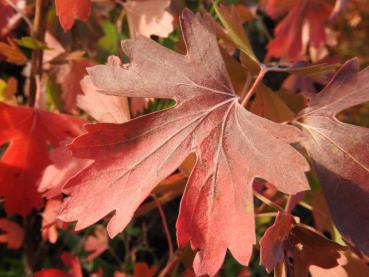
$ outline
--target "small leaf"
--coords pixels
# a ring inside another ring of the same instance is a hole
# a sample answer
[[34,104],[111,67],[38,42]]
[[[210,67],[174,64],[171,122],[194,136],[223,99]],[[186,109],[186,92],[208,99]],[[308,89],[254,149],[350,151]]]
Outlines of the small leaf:
[[90,14],[90,0],[55,0],[56,9],[56,13],[59,18],[60,23],[62,27],[65,32],[70,30],[74,24],[75,17],[83,21],[87,21]]
[[3,219],[0,219],[0,231],[1,229],[0,238],[0,243],[6,243],[8,248],[11,249],[18,249],[22,246],[24,238],[24,229],[14,222],[11,221],[5,218],[1,218]]
[[23,37],[19,40],[16,40],[18,45],[22,46],[29,49],[37,50],[41,50],[50,49],[45,44],[41,42],[34,38],[30,37]]

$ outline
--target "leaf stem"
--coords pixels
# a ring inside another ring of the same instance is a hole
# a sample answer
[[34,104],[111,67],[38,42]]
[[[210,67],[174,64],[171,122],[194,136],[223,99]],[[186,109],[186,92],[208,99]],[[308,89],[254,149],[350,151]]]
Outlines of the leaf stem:
[[288,68],[281,68],[277,66],[275,66],[269,67],[263,64],[260,64],[261,69],[260,70],[258,75],[255,80],[255,81],[252,86],[248,91],[245,97],[241,97],[241,99],[243,99],[241,103],[242,106],[246,107],[246,106],[252,95],[253,95],[265,76],[268,72],[277,72],[288,73],[291,68],[287,67]]
[[242,106],[246,107],[247,104],[251,97],[255,92],[259,85],[262,81],[264,77],[269,70],[269,68],[268,68],[263,65],[261,65],[261,69],[255,81],[252,86],[248,91],[243,99],[241,103]]
[[172,258],[174,254],[174,249],[171,236],[170,233],[165,215],[164,213],[160,202],[154,194],[151,194],[152,199],[153,197],[154,202],[158,209],[162,222],[166,236],[167,241],[168,245],[169,253],[169,260],[172,259]]
[[252,75],[248,72],[247,71],[247,75],[243,88],[242,86],[242,90],[240,94],[241,99],[245,99],[244,98],[251,83],[252,77]]
[[276,212],[268,212],[264,213],[256,213],[255,216],[256,218],[271,217],[275,217],[279,214]]

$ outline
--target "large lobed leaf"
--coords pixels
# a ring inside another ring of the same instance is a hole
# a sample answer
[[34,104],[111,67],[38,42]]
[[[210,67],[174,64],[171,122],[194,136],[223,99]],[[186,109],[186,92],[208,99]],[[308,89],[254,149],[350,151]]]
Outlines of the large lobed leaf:
[[335,116],[341,111],[369,100],[369,67],[358,73],[358,61],[354,58],[343,65],[323,91],[317,94],[310,95],[310,103],[299,115],[300,121],[295,124],[302,126],[303,132],[309,137],[303,143],[314,162],[330,211],[339,231],[348,239],[353,242],[368,255],[369,253],[369,242],[368,238],[369,226],[369,215],[367,211],[369,204],[369,129],[344,123],[337,120]]
[[60,217],[64,221],[77,221],[76,230],[87,227],[108,214],[113,213],[107,228],[110,236],[114,236],[125,228],[136,210],[158,183],[173,172],[190,153],[196,152],[197,161],[190,177],[182,199],[177,226],[178,245],[183,246],[190,241],[192,248],[198,250],[194,263],[196,275],[214,275],[222,264],[227,248],[240,263],[247,264],[251,256],[252,246],[255,242],[252,183],[255,177],[265,178],[283,192],[293,194],[309,188],[304,172],[310,169],[304,158],[289,144],[301,140],[301,134],[296,127],[274,123],[248,112],[239,103],[230,81],[218,48],[217,41],[208,21],[185,10],[181,19],[182,29],[187,48],[187,56],[177,54],[144,37],[124,42],[122,46],[132,62],[127,65],[99,65],[88,69],[92,82],[102,92],[116,95],[163,98],[173,98],[178,104],[173,108],[143,116],[122,124],[100,123],[86,126],[87,134],[80,136],[69,146],[76,157],[96,160],[93,164],[76,176],[63,189],[70,197],[66,199]]

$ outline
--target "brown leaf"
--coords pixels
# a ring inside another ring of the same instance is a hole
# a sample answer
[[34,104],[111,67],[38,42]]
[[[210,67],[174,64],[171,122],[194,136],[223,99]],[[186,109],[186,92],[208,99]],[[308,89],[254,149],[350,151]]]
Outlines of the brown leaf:
[[0,42],[0,55],[3,55],[6,59],[7,62],[12,63],[18,65],[23,65],[27,63],[28,59],[14,41],[9,38],[8,39],[8,43],[2,42]]
[[268,272],[271,272],[279,262],[283,261],[284,257],[284,241],[287,240],[291,230],[296,223],[292,215],[282,213],[278,213],[274,223],[271,227],[267,229],[263,236],[260,240],[260,263],[265,267]]
[[279,213],[274,223],[265,233],[260,242],[260,252],[261,264],[263,264],[269,273],[279,263],[277,271],[281,276],[283,271],[279,262],[284,261],[286,274],[288,276],[308,277],[308,270],[311,265],[315,265],[324,268],[330,268],[334,267],[338,264],[337,260],[340,256],[339,251],[345,250],[345,247],[327,239],[310,227],[302,224],[297,224],[291,215]]
[[364,261],[360,259],[350,250],[340,251],[339,250],[340,256],[337,261],[338,265],[332,268],[326,269],[316,266],[311,266],[309,269],[311,277],[339,277],[362,276],[369,276],[369,267]]
[[283,122],[292,120],[295,116],[295,115],[279,96],[278,94],[274,93],[266,86],[261,84],[256,91],[256,95],[255,100],[251,103],[250,111],[258,115],[273,121],[278,122]]
[[288,238],[284,244],[285,250],[287,254],[286,261],[287,259],[287,276],[291,276],[308,277],[308,270],[311,265],[316,265],[322,268],[330,268],[334,267],[338,264],[339,252],[346,248],[332,241],[327,239],[310,227],[305,225],[300,224],[292,228]]

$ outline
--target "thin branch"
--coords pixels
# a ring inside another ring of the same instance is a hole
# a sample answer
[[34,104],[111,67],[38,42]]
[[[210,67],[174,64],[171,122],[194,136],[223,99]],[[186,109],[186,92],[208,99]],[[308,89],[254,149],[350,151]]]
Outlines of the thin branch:
[[272,201],[261,194],[257,192],[254,190],[253,192],[254,196],[267,205],[277,210],[282,212],[284,211],[283,208],[278,205]]
[[240,94],[241,99],[245,99],[244,98],[251,83],[252,79],[252,77],[250,73],[248,71],[247,73],[247,77],[245,81],[244,85]]
[[241,105],[245,107],[247,107],[246,106],[252,95],[253,95],[265,76],[268,72],[274,72],[289,73],[290,67],[283,68],[276,66],[269,67],[263,64],[261,64],[261,69],[251,88],[250,88],[245,97],[241,97],[242,100]]
[[171,276],[171,274],[174,270],[178,264],[178,263],[180,260],[179,258],[181,257],[183,250],[181,249],[177,249],[173,256],[170,258],[165,266],[161,271],[158,276],[161,277],[166,277]]
[[264,77],[269,70],[270,69],[262,65],[261,68],[261,69],[255,81],[252,86],[246,94],[241,103],[242,106],[246,107],[247,104],[251,97],[255,92],[258,87],[262,81]]
[[167,241],[168,245],[169,253],[169,260],[172,259],[172,258],[174,254],[174,249],[173,245],[172,240],[168,226],[166,218],[161,205],[157,198],[154,194],[150,194],[153,199],[158,209],[162,222],[166,236]]
[[279,214],[276,212],[268,212],[264,213],[256,213],[255,216],[256,218],[271,217],[275,217]]
[[[32,33],[32,37],[37,40],[43,42],[45,35],[47,20],[47,14],[50,3],[50,0],[36,0],[35,5],[35,15],[33,23]],[[29,90],[29,99],[28,104],[33,107],[35,103],[37,90],[37,85],[36,76],[39,76],[40,79],[42,79],[43,65],[43,49],[34,49],[32,52],[31,68],[31,72]]]

